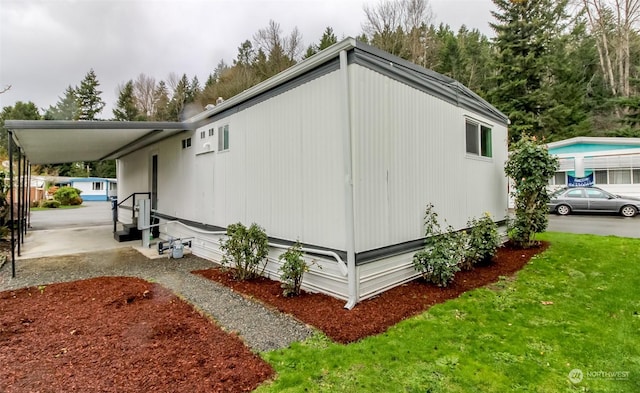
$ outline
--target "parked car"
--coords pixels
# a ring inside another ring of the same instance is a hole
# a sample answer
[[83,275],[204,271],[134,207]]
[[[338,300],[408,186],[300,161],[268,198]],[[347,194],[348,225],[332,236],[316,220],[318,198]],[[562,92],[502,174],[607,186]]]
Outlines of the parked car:
[[634,217],[640,210],[640,198],[627,197],[612,194],[596,187],[574,187],[572,188],[564,188],[556,191],[551,195],[551,199],[548,205],[550,212],[565,215],[575,212],[598,212],[617,213],[627,217]]

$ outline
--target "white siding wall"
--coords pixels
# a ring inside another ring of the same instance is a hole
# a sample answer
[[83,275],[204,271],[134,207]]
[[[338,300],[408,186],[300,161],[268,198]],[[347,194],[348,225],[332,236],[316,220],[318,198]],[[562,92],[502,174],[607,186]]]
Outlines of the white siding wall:
[[431,202],[439,216],[457,229],[465,227],[468,217],[478,217],[487,210],[498,219],[504,218],[507,207],[507,187],[503,167],[506,156],[506,128],[474,115],[493,129],[493,158],[488,160],[468,158],[465,149],[465,115],[471,115],[467,111],[375,72],[359,66],[350,66],[351,98],[354,158],[356,251],[360,252],[417,239],[423,236],[423,219],[425,206]]
[[[191,133],[184,133],[120,159],[118,176],[121,181],[119,194],[122,199],[135,191],[147,191],[149,187],[149,171],[152,151],[157,152],[159,165],[158,211],[176,217],[223,227],[238,222],[248,225],[254,222],[264,227],[268,236],[341,250],[345,250],[344,191],[343,157],[340,137],[339,72],[333,72],[225,118],[206,125]],[[218,127],[229,125],[229,151],[218,152]],[[181,149],[181,139],[192,137],[192,147]],[[215,153],[199,154],[206,151],[204,143],[209,143]],[[216,129],[212,137],[207,133],[210,128]],[[205,139],[200,139],[200,131],[205,131]]]

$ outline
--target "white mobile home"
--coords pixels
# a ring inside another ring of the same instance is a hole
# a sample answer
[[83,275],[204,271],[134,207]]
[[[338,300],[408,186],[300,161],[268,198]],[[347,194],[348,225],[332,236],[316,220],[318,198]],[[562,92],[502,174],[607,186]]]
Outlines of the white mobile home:
[[597,186],[611,193],[636,197],[640,197],[640,138],[600,137],[577,137],[547,144],[550,154],[555,156],[559,159],[560,167],[558,171],[550,181],[551,188],[558,188],[564,186]]
[[[134,193],[149,192],[154,213],[165,225],[161,225],[162,237],[191,237],[195,255],[220,261],[220,233],[231,223],[258,224],[265,229],[273,246],[267,271],[270,276],[278,278],[278,256],[288,244],[299,240],[319,264],[306,274],[303,287],[347,300],[347,307],[417,276],[412,266],[412,255],[423,246],[423,214],[428,202],[456,229],[464,229],[469,218],[488,213],[501,220],[507,211],[507,181],[503,169],[507,156],[507,117],[458,82],[348,38],[264,82],[232,98],[178,125],[158,125],[162,130],[148,127],[147,137],[134,138],[104,157],[117,157],[119,201]],[[16,128],[17,137],[28,134]],[[127,127],[143,127],[130,122]]]

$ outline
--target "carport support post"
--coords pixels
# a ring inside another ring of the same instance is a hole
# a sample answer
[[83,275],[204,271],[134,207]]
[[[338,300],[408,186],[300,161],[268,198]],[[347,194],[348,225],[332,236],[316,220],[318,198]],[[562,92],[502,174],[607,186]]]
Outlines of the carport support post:
[[28,191],[27,198],[26,221],[25,232],[25,236],[27,230],[30,226],[30,220],[31,198],[31,167],[30,162],[27,161],[27,169],[28,167],[27,176]]
[[14,194],[13,177],[13,135],[11,130],[8,131],[9,165],[9,187],[10,203],[11,235],[11,252],[12,272],[12,276],[14,279],[16,275],[15,268],[15,230],[14,226],[15,222],[14,211],[13,207],[15,200]]
[[21,164],[22,160],[21,151],[18,147],[18,168],[17,173],[18,171],[17,188],[17,206],[18,220],[17,243],[17,253],[19,257],[21,255],[22,221],[22,206],[21,201],[22,203],[21,184]]
[[28,183],[28,172],[26,155],[23,154],[22,163],[22,167],[23,171],[22,176],[22,222],[21,243],[24,243],[24,239],[27,231],[26,227],[27,215],[28,193],[30,190]]

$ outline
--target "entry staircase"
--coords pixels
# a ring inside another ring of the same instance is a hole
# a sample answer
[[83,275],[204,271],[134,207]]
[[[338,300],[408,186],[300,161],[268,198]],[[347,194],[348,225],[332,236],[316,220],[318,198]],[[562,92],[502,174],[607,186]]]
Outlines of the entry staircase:
[[[120,202],[116,199],[112,199],[113,231],[115,240],[119,242],[123,242],[142,239],[142,231],[137,228],[138,214],[136,199],[151,199],[151,192],[137,192],[130,195]],[[131,210],[131,223],[124,223],[119,221],[119,210]],[[152,234],[157,238],[157,229],[152,231]],[[118,223],[122,226],[122,230],[118,230]]]

